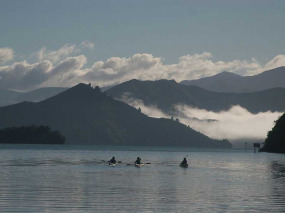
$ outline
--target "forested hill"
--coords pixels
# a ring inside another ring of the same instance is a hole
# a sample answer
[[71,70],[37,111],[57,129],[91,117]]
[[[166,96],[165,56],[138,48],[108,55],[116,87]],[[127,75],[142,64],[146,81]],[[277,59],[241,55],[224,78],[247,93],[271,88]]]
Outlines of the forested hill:
[[138,99],[143,101],[145,105],[153,106],[154,105],[165,112],[171,112],[176,104],[183,104],[202,109],[217,111],[226,110],[235,105],[239,105],[254,113],[262,112],[270,110],[273,111],[285,111],[285,88],[278,88],[266,90],[258,92],[246,93],[223,93],[210,91],[194,86],[188,86],[180,84],[172,80],[145,81],[133,80],[129,80],[106,91],[113,97],[124,101],[128,98]]
[[178,146],[201,147],[232,147],[228,141],[214,140],[176,121],[169,119],[159,119],[147,117],[138,110],[122,102],[113,99],[106,94],[101,92],[99,87],[93,88],[89,85],[83,84],[79,84],[53,97],[37,103],[25,102],[10,106],[0,107],[0,128],[17,126],[40,125],[47,125],[55,130],[59,130],[66,139],[66,143],[73,144],[112,145],[130,145],[153,146]]
[[260,150],[266,152],[281,153],[285,153],[285,114],[284,114],[276,121],[275,125],[272,130],[268,132],[267,138],[266,138],[264,147]]

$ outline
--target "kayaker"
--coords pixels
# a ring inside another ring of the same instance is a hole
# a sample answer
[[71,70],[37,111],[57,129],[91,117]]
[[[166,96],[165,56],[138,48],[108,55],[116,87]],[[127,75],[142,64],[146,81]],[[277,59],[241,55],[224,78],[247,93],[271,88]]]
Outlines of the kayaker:
[[188,163],[186,158],[185,157],[181,163],[181,165],[187,165]]
[[108,162],[114,164],[116,163],[116,161],[115,157],[111,157],[113,158]]
[[141,158],[139,157],[137,157],[137,161],[136,159],[135,164],[141,164]]

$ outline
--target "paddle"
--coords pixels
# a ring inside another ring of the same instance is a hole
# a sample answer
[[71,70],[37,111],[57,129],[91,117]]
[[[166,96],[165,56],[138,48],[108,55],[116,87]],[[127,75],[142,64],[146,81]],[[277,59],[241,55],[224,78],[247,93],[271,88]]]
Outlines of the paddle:
[[[132,165],[132,166],[136,164],[135,163],[133,164],[125,164],[129,166]],[[147,163],[140,163],[143,164],[152,164],[149,162]]]
[[[101,161],[101,162],[106,163],[110,163],[110,161],[102,160]],[[122,163],[122,161],[117,161],[117,163]]]

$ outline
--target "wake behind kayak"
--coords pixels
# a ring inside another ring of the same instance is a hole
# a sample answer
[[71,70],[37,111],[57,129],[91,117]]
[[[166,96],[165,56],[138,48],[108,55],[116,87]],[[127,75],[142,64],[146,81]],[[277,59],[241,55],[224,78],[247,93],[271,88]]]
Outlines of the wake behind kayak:
[[142,163],[138,164],[135,164],[135,167],[140,168],[145,165]]

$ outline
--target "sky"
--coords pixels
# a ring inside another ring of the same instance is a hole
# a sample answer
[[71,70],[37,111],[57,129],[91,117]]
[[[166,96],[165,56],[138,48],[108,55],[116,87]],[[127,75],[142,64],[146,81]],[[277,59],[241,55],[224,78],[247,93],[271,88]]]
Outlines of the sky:
[[142,1],[136,0],[104,0],[100,1],[82,0],[25,0],[21,1],[7,0],[0,0],[0,88],[24,91],[47,86],[71,86],[80,82],[89,82],[103,86],[114,85],[133,78],[142,80],[173,79],[178,81],[195,79],[213,75],[223,71],[233,72],[242,75],[254,75],[266,70],[285,65],[285,29],[284,25],[285,17],[285,1],[263,0],[239,1],[219,0],[215,1],[147,0]]

